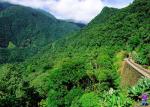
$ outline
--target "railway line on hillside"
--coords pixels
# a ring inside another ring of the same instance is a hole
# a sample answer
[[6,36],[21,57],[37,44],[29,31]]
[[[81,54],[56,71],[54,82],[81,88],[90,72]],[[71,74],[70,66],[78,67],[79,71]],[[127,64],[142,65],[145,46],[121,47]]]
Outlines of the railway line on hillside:
[[148,70],[144,68],[140,65],[136,63],[132,60],[132,59],[128,58],[123,59],[126,61],[128,65],[129,65],[143,76],[147,78],[150,78],[150,70]]

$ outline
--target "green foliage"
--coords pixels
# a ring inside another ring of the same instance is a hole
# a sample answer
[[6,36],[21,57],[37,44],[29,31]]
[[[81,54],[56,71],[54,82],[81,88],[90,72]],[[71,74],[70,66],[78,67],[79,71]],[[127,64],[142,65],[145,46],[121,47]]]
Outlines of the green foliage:
[[143,79],[140,79],[136,85],[130,88],[128,94],[129,92],[129,96],[135,100],[138,100],[138,98],[141,94],[145,92],[150,93],[150,79],[146,78],[141,78]]
[[0,75],[0,106],[3,107],[12,107],[12,104],[15,107],[17,107],[21,105],[24,107],[28,106],[30,107],[34,105],[37,106],[38,104],[38,103],[42,98],[39,94],[35,89],[34,87],[29,86],[29,81],[26,81],[22,79],[22,75],[23,77],[21,70],[25,69],[23,68],[22,68],[17,65],[14,66],[14,65],[9,64],[7,65],[2,66],[0,72],[3,75]]
[[109,69],[110,68],[111,69],[113,65],[112,64],[112,60],[110,56],[106,53],[101,52],[97,59],[98,60],[98,64],[99,64],[101,68],[105,68]]
[[8,48],[10,49],[15,48],[15,45],[11,42],[9,42]]
[[[74,100],[75,100],[83,94],[83,90],[80,88],[75,88],[73,89],[69,92],[68,93],[64,98],[65,100],[65,105],[67,106],[71,106],[69,105],[74,106],[73,104],[72,104]],[[76,102],[75,104],[77,104]]]
[[49,90],[49,76],[50,78],[49,72],[45,73],[41,73],[43,74],[37,76],[37,77],[34,78],[34,80],[32,80],[30,84],[31,84],[32,87],[36,87],[35,88],[38,92],[40,96],[45,98],[46,97],[48,96],[46,95]]
[[[27,106],[28,103],[31,107],[34,105],[38,106],[61,107],[93,107],[100,106],[113,107],[117,107],[121,106],[125,107],[129,107],[132,102],[128,94],[120,91],[118,70],[124,57],[129,55],[125,52],[136,52],[131,56],[139,63],[149,65],[149,43],[150,39],[149,32],[149,24],[145,24],[149,22],[149,10],[148,12],[149,1],[134,0],[136,1],[128,7],[119,10],[109,9],[103,10],[104,13],[99,15],[86,27],[79,32],[68,35],[68,36],[55,41],[54,40],[59,37],[69,33],[71,29],[68,31],[71,25],[58,20],[53,17],[49,18],[47,14],[30,8],[14,6],[1,12],[4,14],[0,14],[7,26],[5,27],[10,28],[9,23],[6,23],[4,16],[8,18],[13,26],[13,38],[8,41],[6,35],[6,40],[1,45],[7,46],[8,42],[10,41],[17,47],[12,49],[0,49],[0,63],[11,62],[15,64],[8,64],[0,65],[0,106],[8,106],[12,105]],[[143,85],[147,86],[143,81],[141,85],[136,87],[141,87],[135,91],[132,88],[131,95],[136,96],[132,92],[136,94],[143,89]],[[113,87],[114,93],[106,93]],[[45,42],[50,44],[43,46]],[[148,89],[144,88],[144,91],[149,90],[149,86]],[[12,23],[11,19],[16,19]],[[22,62],[18,64],[13,62]],[[33,56],[28,58],[27,56]]]
[[94,92],[89,93],[83,94],[79,100],[79,103],[82,105],[79,107],[100,107],[99,98]]
[[93,19],[92,22],[89,24],[93,23],[91,24],[99,24],[106,23],[108,21],[109,17],[110,17],[116,14],[119,10],[114,8],[104,7],[100,14],[101,15],[97,15],[99,16],[95,17],[94,21]]
[[119,85],[119,77],[118,73],[114,70],[108,69],[102,69],[99,74],[98,77],[98,81],[99,79],[100,83],[99,87],[101,87],[101,90],[109,90],[109,88],[112,88],[117,89]]
[[[49,82],[50,87],[49,96],[49,107],[58,106],[63,106],[61,105],[68,106],[70,105],[72,100],[74,99],[70,97],[74,97],[79,95],[74,93],[77,93],[74,91],[79,91],[75,89],[77,88],[75,87],[80,87],[80,78],[81,80],[83,76],[86,75],[86,70],[83,63],[85,63],[82,60],[80,61],[70,61],[66,63],[63,64],[62,67],[59,68],[54,70],[55,71],[51,71],[50,80],[50,84]],[[68,99],[69,96],[70,100],[69,101],[65,99]],[[80,91],[78,92],[83,92],[81,91]]]
[[[27,59],[29,56],[33,56],[36,53],[44,46],[50,43],[51,43],[57,39],[64,36],[79,30],[80,28],[75,24],[60,20],[56,19],[55,17],[50,14],[40,10],[34,9],[27,7],[16,5],[14,5],[7,3],[0,2],[0,6],[3,8],[0,13],[0,48],[7,48],[8,46],[8,51],[12,52],[16,52],[15,53],[14,57],[20,57],[20,54],[19,52],[22,51],[21,53],[23,56],[23,61],[26,57]],[[16,59],[9,56],[11,55],[6,55],[6,57],[1,57],[3,61],[4,60],[6,61],[2,63],[12,62],[9,60],[12,60],[16,62],[18,62],[18,60],[13,60]],[[17,47],[17,49],[13,49],[16,47]],[[8,4],[8,8],[7,6]]]
[[[150,45],[148,44],[146,44],[142,46],[138,49],[137,54],[139,57],[139,59],[136,59],[134,60],[141,64],[144,65],[150,65]],[[140,59],[141,59],[141,60],[140,61]]]
[[119,52],[118,52],[115,56],[113,60],[114,64],[116,70],[120,72],[121,70],[120,69],[122,65],[122,60],[123,62],[124,58],[127,58],[129,56],[127,52],[125,51],[121,51]]
[[101,106],[104,107],[131,107],[132,103],[132,101],[129,97],[128,99],[128,96],[123,92],[116,91],[112,89],[111,88],[109,92],[105,92],[101,97],[102,97],[100,101]]

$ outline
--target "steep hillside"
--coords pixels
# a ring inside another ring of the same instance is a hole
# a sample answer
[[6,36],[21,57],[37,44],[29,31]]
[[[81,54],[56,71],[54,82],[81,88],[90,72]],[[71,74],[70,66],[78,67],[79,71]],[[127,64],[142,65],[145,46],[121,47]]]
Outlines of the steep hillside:
[[104,7],[100,14],[96,17],[95,16],[94,20],[92,20],[90,24],[101,24],[107,22],[107,20],[108,20],[120,10],[115,8]]
[[[58,39],[62,37],[71,33],[74,33],[75,31],[79,31],[80,27],[75,24],[60,20],[56,19],[55,17],[48,13],[43,11],[17,5],[13,5],[8,3],[4,3],[0,2],[0,51],[0,63],[19,61],[23,60],[27,57],[25,56],[31,56],[38,52],[37,51],[41,49],[41,47]],[[10,49],[9,44],[13,44],[16,48]],[[1,49],[1,48],[5,48],[6,49]]]
[[0,3],[0,11],[1,11],[13,5],[5,2],[2,3]]
[[[0,37],[3,36],[9,36],[8,40],[6,41],[11,41],[18,47],[39,46],[40,45],[46,44],[69,33],[73,31],[75,31],[79,30],[79,26],[78,28],[75,24],[67,23],[68,22],[58,20],[53,16],[47,13],[40,10],[37,10],[27,7],[20,6],[8,4],[6,6],[6,3],[0,3],[2,6],[0,7],[4,8],[0,11],[1,25],[1,29],[2,31],[6,31],[7,29],[7,33],[10,33],[10,35],[3,35],[1,34]],[[1,33],[2,33],[4,32],[0,32]]]
[[[119,10],[109,9],[114,11],[110,18],[109,14],[102,13],[95,18],[89,25],[76,34],[73,34],[69,36],[56,41],[55,42],[44,47],[38,54],[22,63],[16,64],[6,64],[0,67],[0,75],[0,83],[0,90],[0,96],[4,97],[0,98],[0,103],[2,107],[14,105],[18,106],[19,105],[32,107],[32,106],[65,107],[120,107],[118,106],[127,107],[133,107],[133,103],[137,101],[137,97],[144,91],[150,91],[149,80],[144,81],[140,82],[135,88],[131,89],[128,94],[128,90],[122,89],[119,84],[120,84],[120,77],[118,71],[122,60],[130,55],[139,63],[149,66],[150,44],[150,29],[149,20],[150,14],[150,0],[135,0],[132,4],[125,8]],[[141,91],[136,92],[137,87],[140,87]],[[143,87],[141,87],[140,83],[142,83]],[[108,18],[104,20],[105,16]]]
[[[95,18],[88,26],[72,39],[71,37],[70,41],[78,41],[78,45],[80,44],[85,46],[92,47],[111,46],[118,46],[128,51],[133,52],[134,55],[133,56],[138,63],[143,64],[150,65],[150,52],[149,48],[150,49],[149,45],[150,41],[150,34],[149,30],[150,26],[148,23],[150,23],[150,18],[149,20],[150,15],[150,11],[149,7],[150,5],[148,0],[143,1],[137,0],[135,0],[133,4],[125,8],[119,10],[111,9],[107,9],[107,7],[102,10],[102,13]],[[107,16],[107,12],[111,11],[109,10],[115,10],[115,15],[113,11],[111,17]],[[102,17],[106,17],[106,23],[101,23],[104,22]],[[106,14],[103,13],[103,11],[106,11]]]

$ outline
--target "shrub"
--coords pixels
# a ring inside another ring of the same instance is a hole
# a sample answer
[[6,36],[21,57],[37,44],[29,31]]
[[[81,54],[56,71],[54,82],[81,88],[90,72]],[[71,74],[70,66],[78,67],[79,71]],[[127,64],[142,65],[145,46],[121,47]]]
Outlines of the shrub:
[[98,95],[93,92],[90,93],[87,93],[82,95],[82,96],[79,100],[79,101],[81,105],[81,107],[100,107],[99,101],[99,97],[97,96]]
[[129,92],[129,97],[133,98],[134,100],[138,100],[138,98],[142,93],[146,92],[150,93],[150,79],[146,78],[141,78],[136,85],[130,88],[129,87],[128,94]]

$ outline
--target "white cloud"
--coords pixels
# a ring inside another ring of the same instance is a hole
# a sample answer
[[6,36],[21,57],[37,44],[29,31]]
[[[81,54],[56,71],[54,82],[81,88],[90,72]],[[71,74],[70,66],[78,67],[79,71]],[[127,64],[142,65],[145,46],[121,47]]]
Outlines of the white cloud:
[[54,12],[52,13],[57,13],[58,17],[60,18],[69,19],[73,19],[79,21],[85,22],[89,22],[92,19],[100,12],[103,7],[103,5],[101,1],[99,0],[81,0],[83,1],[79,0],[60,0],[60,2],[58,2],[54,1],[50,3],[50,8],[51,6],[50,11]]
[[43,9],[51,13],[56,17],[62,19],[71,19],[76,21],[81,22],[87,23],[92,19],[100,12],[103,7],[103,2],[102,4],[101,0],[4,0],[2,1],[7,1],[11,3],[18,4],[26,6],[30,6],[30,7]]
[[133,0],[102,0],[105,6],[106,5],[110,7],[122,8],[128,6],[131,2],[132,4]]
[[[0,0],[1,1],[7,1],[11,3],[18,4],[26,6],[30,6],[30,7],[43,9],[51,13],[56,17],[60,19],[69,19],[74,20],[78,22],[82,22],[87,23],[97,15],[102,9],[105,5],[110,5],[108,4],[107,4],[103,1],[109,1],[107,0]],[[112,1],[116,1],[114,0],[109,0]],[[115,5],[118,7],[118,4]]]

